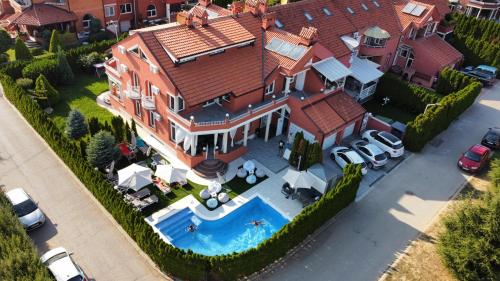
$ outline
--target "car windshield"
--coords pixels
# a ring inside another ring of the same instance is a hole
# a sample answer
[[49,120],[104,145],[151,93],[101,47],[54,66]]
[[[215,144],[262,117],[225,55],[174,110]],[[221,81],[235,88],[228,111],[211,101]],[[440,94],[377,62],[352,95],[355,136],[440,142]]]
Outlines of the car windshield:
[[394,149],[399,149],[403,147],[403,143],[401,142],[397,143],[399,144],[394,144],[390,146]]
[[44,263],[46,266],[50,266],[53,263],[59,260],[68,256],[67,253],[63,252],[64,253],[60,253],[50,258]]
[[27,215],[31,213],[37,209],[37,207],[35,203],[31,200],[29,199],[13,206],[14,211],[18,217],[22,217]]
[[481,156],[478,154],[471,151],[466,151],[464,155],[466,158],[476,162],[480,162]]
[[83,277],[79,275],[75,276],[67,280],[68,281],[82,281],[83,279]]
[[380,131],[380,136],[381,136],[386,139],[392,143],[400,142],[400,140],[398,138],[391,134],[387,132],[383,131],[381,133]]
[[377,154],[379,155],[375,155],[375,160],[377,161],[381,161],[386,159],[386,156],[383,154]]

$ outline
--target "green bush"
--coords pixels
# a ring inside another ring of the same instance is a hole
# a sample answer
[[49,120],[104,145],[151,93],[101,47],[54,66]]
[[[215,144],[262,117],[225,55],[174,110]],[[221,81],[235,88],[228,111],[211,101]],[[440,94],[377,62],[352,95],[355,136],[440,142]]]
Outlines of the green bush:
[[31,89],[33,85],[33,80],[28,78],[20,78],[16,80],[16,84],[22,88],[27,89]]
[[9,56],[7,54],[1,53],[0,54],[0,64],[5,63],[9,61]]
[[104,59],[103,55],[100,54],[96,52],[93,52],[89,54],[85,54],[80,57],[79,62],[81,69],[85,71],[86,72],[90,73],[94,71],[94,66],[92,65],[102,62]]
[[[73,49],[69,49],[65,51],[68,61],[74,72],[75,71],[84,71],[80,65],[79,60],[82,55],[89,54],[93,52],[102,53],[109,49],[112,45],[116,44],[117,40],[115,39],[108,40],[96,42],[86,45],[81,46]],[[126,33],[121,35],[118,39],[118,41],[123,40],[127,35]]]
[[42,103],[48,102],[48,106],[53,106],[59,102],[60,98],[59,92],[54,88],[43,74],[39,74],[41,75],[36,79],[35,87],[35,91],[34,92],[37,98],[42,101]]
[[30,52],[33,57],[38,56],[40,56],[44,54],[44,50],[40,48],[29,48],[29,50]]
[[22,71],[30,62],[31,61],[21,60],[17,60],[5,64],[0,66],[0,71],[13,78],[13,79],[17,79],[22,77]]
[[15,56],[16,60],[31,60],[34,58],[33,57],[30,51],[24,43],[20,38],[17,38],[15,44]]
[[7,51],[12,45],[12,39],[9,34],[8,32],[3,29],[0,29],[0,53],[3,53]]
[[13,211],[9,202],[3,192],[0,192],[0,237],[2,237],[0,240],[0,280],[41,281],[48,281],[52,280],[44,265],[40,264],[37,251],[29,237]]
[[53,30],[51,36],[50,40],[49,47],[48,51],[52,53],[56,53],[59,49],[61,46],[59,37],[59,33],[57,30]]
[[74,74],[67,60],[66,56],[62,50],[59,50],[57,53],[58,72],[59,72],[60,76],[59,78],[61,82],[61,84],[71,84],[74,80]]
[[403,81],[393,74],[387,73],[380,78],[377,88],[375,96],[381,102],[385,97],[389,98],[391,103],[393,103],[397,106],[407,110],[413,113],[419,113],[424,111],[427,104],[439,102],[441,96],[435,92]]
[[59,67],[58,61],[54,59],[44,59],[42,60],[35,60],[26,66],[22,71],[22,76],[26,78],[31,78],[29,79],[35,80],[41,75],[43,75],[49,80],[51,84],[55,85],[59,85],[62,81],[61,80],[61,75]]
[[100,131],[92,137],[89,143],[86,151],[87,157],[88,162],[93,166],[102,169],[104,168],[114,160],[117,158],[118,151],[115,145],[115,139],[110,132],[106,131]]
[[461,89],[477,80],[464,74],[460,72],[453,70],[449,68],[445,68],[440,72],[438,80],[436,89],[439,93],[443,95],[447,95],[453,92],[455,92]]
[[83,114],[77,110],[71,110],[66,121],[66,127],[65,131],[68,137],[72,139],[78,139],[86,135],[88,131],[87,124],[85,120],[85,118]]
[[90,34],[89,41],[92,42],[98,42],[100,41],[109,39],[109,36],[107,32],[105,31],[101,31],[101,30],[95,33]]
[[[318,142],[313,143],[309,143],[309,141],[305,140],[303,136],[303,132],[299,132],[295,134],[295,135],[289,159],[289,164],[294,167],[300,169],[298,170],[303,170],[307,169],[313,165],[322,161],[322,156],[321,147]],[[299,166],[300,161],[300,168]]]

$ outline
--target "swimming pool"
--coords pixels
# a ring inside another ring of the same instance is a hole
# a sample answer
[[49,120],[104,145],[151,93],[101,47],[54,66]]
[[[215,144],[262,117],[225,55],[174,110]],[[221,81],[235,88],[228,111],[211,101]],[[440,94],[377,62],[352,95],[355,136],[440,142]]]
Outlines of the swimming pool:
[[[210,256],[226,254],[234,252],[241,252],[257,246],[261,242],[269,238],[277,231],[289,221],[278,212],[258,197],[255,197],[226,216],[218,220],[211,221],[203,219],[197,216],[188,208],[186,208],[158,223],[154,226],[176,247],[187,250],[191,249],[193,252]],[[196,225],[196,229],[193,233],[186,230],[190,224]],[[253,225],[251,221],[259,221],[263,223],[258,226]]]

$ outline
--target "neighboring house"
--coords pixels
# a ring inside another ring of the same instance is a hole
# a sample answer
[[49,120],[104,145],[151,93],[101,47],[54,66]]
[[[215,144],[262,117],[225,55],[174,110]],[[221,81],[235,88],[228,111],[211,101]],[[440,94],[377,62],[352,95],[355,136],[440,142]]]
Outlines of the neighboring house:
[[450,7],[453,11],[457,11],[463,13],[468,16],[475,17],[478,19],[485,19],[497,21],[500,17],[500,0],[449,0]]
[[448,9],[443,7],[440,9],[435,5],[414,1],[407,1],[401,0],[394,3],[394,8],[402,27],[403,36],[398,49],[398,54],[395,60],[395,64],[402,70],[404,78],[427,87],[431,87],[436,80],[439,73],[443,68],[447,67],[454,68],[463,60],[463,55],[455,49],[448,43],[436,34],[439,23],[443,18]]
[[343,91],[346,79],[351,74],[349,50],[345,50],[347,56],[337,56],[318,41],[318,30],[313,27],[303,27],[294,34],[280,29],[274,13],[268,11],[266,0],[248,0],[232,3],[230,14],[207,1],[201,2],[189,11],[178,14],[178,23],[138,30],[112,48],[113,58],[105,64],[112,96],[111,101],[112,107],[147,130],[190,167],[196,167],[206,159],[207,151],[213,151],[219,161],[229,162],[246,153],[248,144],[255,138],[269,139],[276,136],[284,136],[291,141],[297,132],[303,132],[306,139],[318,142],[326,148],[359,131],[366,111],[353,99]]

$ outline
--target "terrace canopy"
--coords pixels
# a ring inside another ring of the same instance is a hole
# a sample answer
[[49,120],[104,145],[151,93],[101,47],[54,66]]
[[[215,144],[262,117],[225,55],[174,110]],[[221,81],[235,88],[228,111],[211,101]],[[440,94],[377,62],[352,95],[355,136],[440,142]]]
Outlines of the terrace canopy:
[[152,176],[152,171],[148,168],[134,163],[127,167],[118,171],[118,186],[125,187],[137,191],[144,187],[144,186],[148,185],[152,183],[151,174]]
[[332,57],[326,59],[313,64],[313,68],[315,69],[330,81],[336,81],[351,74],[351,72],[346,66],[336,59]]
[[352,73],[351,76],[363,84],[367,84],[372,81],[379,79],[384,73],[377,69],[378,65],[375,63],[366,59],[361,59],[354,55],[351,65],[350,69]]
[[305,171],[299,171],[292,169],[288,169],[286,173],[283,177],[283,179],[291,185],[289,186],[295,189],[298,188],[311,188],[311,185],[314,181],[310,174],[309,174]]

